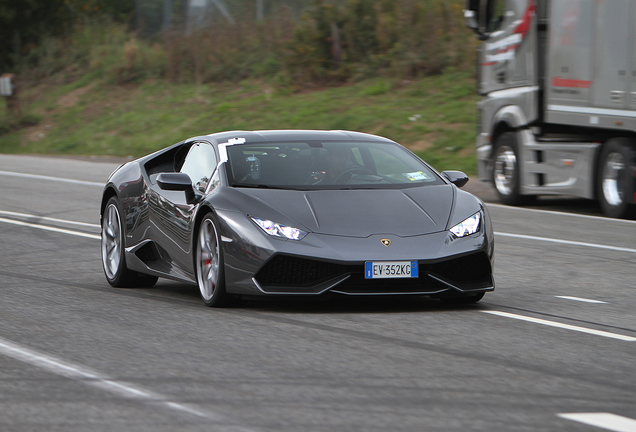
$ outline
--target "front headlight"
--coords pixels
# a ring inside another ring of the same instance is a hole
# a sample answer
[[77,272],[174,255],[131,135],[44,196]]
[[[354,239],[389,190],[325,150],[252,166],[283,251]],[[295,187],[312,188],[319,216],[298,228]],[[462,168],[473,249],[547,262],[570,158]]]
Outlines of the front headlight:
[[461,238],[475,233],[479,231],[481,223],[481,212],[477,212],[468,218],[464,220],[450,229],[450,232],[457,238]]
[[250,215],[251,220],[257,225],[264,231],[271,236],[280,237],[286,238],[292,240],[300,240],[306,236],[308,233],[297,228],[279,224],[272,221],[268,220],[261,219]]

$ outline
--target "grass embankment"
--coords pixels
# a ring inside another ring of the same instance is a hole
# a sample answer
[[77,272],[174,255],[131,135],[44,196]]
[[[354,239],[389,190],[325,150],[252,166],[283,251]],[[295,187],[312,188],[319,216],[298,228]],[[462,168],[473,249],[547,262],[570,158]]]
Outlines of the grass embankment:
[[69,84],[40,84],[25,88],[21,92],[23,113],[40,120],[37,125],[20,128],[12,127],[4,104],[0,104],[0,153],[26,153],[70,155],[140,156],[192,136],[227,130],[290,129],[342,129],[373,133],[396,140],[411,149],[439,170],[456,169],[475,174],[474,137],[474,115],[477,98],[474,88],[474,79],[468,71],[451,71],[443,74],[411,81],[369,80],[350,85],[293,94],[262,81],[227,82],[198,85],[169,84],[162,80],[152,80],[142,83],[119,85],[91,79],[87,76]]

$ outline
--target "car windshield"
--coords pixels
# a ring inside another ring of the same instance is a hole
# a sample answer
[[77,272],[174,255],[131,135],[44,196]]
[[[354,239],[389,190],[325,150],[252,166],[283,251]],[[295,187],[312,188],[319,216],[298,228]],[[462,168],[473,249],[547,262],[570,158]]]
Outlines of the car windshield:
[[285,143],[260,143],[231,145],[227,147],[228,161],[228,183],[235,187],[252,187],[309,190],[319,189],[374,189],[403,188],[444,183],[439,176],[421,160],[401,146],[394,143],[360,142],[289,142]]

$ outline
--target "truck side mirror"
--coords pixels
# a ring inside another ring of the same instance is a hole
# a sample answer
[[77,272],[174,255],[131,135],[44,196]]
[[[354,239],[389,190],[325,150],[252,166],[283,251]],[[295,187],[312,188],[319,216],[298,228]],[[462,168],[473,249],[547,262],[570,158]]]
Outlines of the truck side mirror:
[[485,40],[489,38],[489,34],[486,31],[485,17],[480,14],[480,10],[485,7],[488,11],[490,7],[490,0],[466,0],[466,8],[464,11],[464,17],[465,25],[477,34],[479,40]]
[[464,12],[464,17],[465,25],[469,28],[474,31],[478,31],[479,25],[477,19],[477,14],[475,10],[465,9]]

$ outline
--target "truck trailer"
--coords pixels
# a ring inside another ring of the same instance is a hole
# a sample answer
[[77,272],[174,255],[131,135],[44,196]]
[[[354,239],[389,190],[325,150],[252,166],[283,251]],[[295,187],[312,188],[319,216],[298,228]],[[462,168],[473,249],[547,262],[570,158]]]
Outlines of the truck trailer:
[[468,0],[464,14],[466,24],[481,41],[477,54],[477,88],[483,97],[477,107],[477,138],[476,147],[479,179],[493,182],[502,203],[519,206],[539,195],[567,195],[599,200],[604,215],[617,218],[633,218],[636,214],[636,0]]

